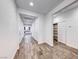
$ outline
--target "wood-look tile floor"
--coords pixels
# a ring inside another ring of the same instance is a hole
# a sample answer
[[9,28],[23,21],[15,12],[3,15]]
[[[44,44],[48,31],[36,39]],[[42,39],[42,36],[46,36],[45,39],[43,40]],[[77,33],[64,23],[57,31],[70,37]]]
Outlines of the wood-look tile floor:
[[78,58],[77,54],[76,54],[70,50],[63,47],[61,47],[63,46],[59,44],[54,46],[55,47],[50,47],[50,46],[44,43],[45,44],[37,44],[37,41],[33,40],[30,35],[29,38],[27,35],[25,38],[25,42],[24,40],[22,47],[23,46],[18,53],[18,55],[16,55],[14,59],[78,59]]

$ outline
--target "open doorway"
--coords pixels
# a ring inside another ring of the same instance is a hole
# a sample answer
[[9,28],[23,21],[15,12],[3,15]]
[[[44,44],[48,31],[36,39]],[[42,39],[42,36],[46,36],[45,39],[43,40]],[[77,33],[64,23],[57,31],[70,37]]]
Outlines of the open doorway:
[[54,23],[56,24],[53,24],[53,42],[55,46],[58,42],[58,23]]

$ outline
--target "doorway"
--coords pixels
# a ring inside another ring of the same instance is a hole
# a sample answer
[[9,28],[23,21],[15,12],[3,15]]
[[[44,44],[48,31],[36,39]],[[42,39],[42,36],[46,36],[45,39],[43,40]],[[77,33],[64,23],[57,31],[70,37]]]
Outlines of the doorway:
[[54,45],[58,44],[58,23],[54,23],[56,24],[53,24],[53,41]]

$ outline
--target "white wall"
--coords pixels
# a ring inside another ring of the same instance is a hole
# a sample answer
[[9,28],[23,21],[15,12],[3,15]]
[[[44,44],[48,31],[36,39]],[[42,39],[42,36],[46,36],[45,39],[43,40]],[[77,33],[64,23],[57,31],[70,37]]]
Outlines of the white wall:
[[16,14],[16,9],[14,8],[16,8],[13,2],[15,1],[11,0],[0,0],[0,59],[13,59],[14,56],[18,47],[19,39],[19,38],[18,34],[19,36],[18,31],[18,27],[16,17],[17,19]]
[[32,25],[32,31],[33,37],[39,42],[37,43],[41,43],[45,42],[44,35],[44,16],[43,15],[39,15],[38,17]]
[[[44,37],[46,42],[50,45],[53,46],[53,25],[52,27],[53,23],[52,24],[53,20],[53,14],[67,6],[77,0],[65,0],[54,9],[49,12],[45,17],[45,30],[44,28],[45,32]],[[61,20],[56,20],[58,21],[54,21],[57,22]],[[63,21],[63,20],[62,19],[62,21]]]
[[45,17],[45,24],[44,28],[45,26],[44,31],[45,31],[44,36],[45,40],[49,45],[53,46],[53,28],[52,23],[53,25],[52,21],[53,23],[53,19],[51,15],[49,14],[48,13]]
[[49,15],[40,15],[39,13],[38,20],[37,18],[33,24],[32,25],[33,32],[32,30],[33,34],[32,32],[34,38],[37,39],[38,43],[46,43],[50,45],[51,46],[53,46],[53,36],[52,32],[53,34],[52,23],[53,21],[51,15],[47,14]]
[[17,26],[18,30],[19,38],[19,43],[20,43],[24,36],[24,25],[22,21],[18,12],[17,11],[17,16],[16,14],[17,18],[16,18],[18,27]]
[[[53,28],[52,24],[53,26],[53,17],[54,19],[53,14],[55,13],[67,6],[76,1],[77,0],[65,0],[55,8],[48,13],[45,18],[45,22],[46,20],[45,25],[45,32],[44,36],[46,36],[43,38],[47,39],[44,41],[47,41],[49,45],[50,44],[52,47],[53,45]],[[58,19],[54,21],[55,22],[60,22],[63,21],[63,19],[61,21],[59,20],[60,19],[62,18],[61,16],[57,17],[59,18],[59,19]],[[64,33],[65,31],[64,30],[63,35],[66,35]],[[66,36],[62,36],[64,37]],[[64,24],[64,23],[63,22],[63,24]],[[63,26],[62,25],[62,27],[63,27]]]
[[72,8],[68,10],[64,11],[66,12],[61,13],[55,17],[53,23],[58,23],[59,28],[58,26],[59,34],[59,40],[58,38],[59,41],[64,43],[68,45],[69,46],[73,47],[74,48],[78,48],[78,29],[77,31],[78,27],[78,7],[73,7],[75,8]]

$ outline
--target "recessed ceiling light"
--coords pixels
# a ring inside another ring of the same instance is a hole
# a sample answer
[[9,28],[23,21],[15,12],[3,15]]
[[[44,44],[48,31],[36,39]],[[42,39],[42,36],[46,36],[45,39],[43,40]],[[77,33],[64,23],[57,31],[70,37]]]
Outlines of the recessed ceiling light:
[[34,3],[32,2],[29,3],[30,6],[34,6]]

